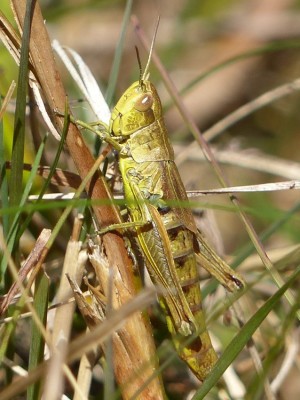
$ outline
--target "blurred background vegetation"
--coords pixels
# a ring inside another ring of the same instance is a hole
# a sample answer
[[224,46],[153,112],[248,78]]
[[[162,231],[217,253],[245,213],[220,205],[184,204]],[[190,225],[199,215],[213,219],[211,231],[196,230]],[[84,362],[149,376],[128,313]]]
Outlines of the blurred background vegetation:
[[[152,38],[158,14],[161,18],[155,45],[155,49],[175,84],[182,94],[182,99],[202,132],[206,130],[238,108],[270,90],[299,78],[300,66],[300,0],[165,0],[157,1],[133,0],[132,11],[138,18],[148,37]],[[212,148],[232,186],[251,185],[300,179],[300,133],[299,92],[293,91],[225,129],[211,141]],[[125,1],[75,0],[41,0],[40,2],[50,36],[79,53],[91,69],[104,93],[107,87],[124,14]],[[281,263],[287,274],[299,263],[300,215],[298,211],[285,218],[290,210],[298,205],[300,198],[297,190],[254,193],[238,195],[257,233],[261,234],[280,220],[286,220],[263,244],[273,262]],[[208,232],[219,251],[231,257],[239,255],[249,242],[248,235],[226,195],[215,195],[199,200],[199,209],[215,209],[214,218],[219,229]],[[150,69],[151,77],[159,92],[165,111],[166,123],[177,158],[193,141],[193,137],[187,129],[165,88],[153,64]],[[218,181],[211,167],[203,158],[200,148],[192,148],[180,160],[180,171],[187,189],[209,189],[219,187]],[[114,94],[113,105],[127,87],[140,76],[134,45],[139,47],[143,66],[146,62],[147,55],[129,23],[127,30],[120,69]],[[17,77],[17,66],[0,43],[0,93],[5,94],[11,81]],[[299,378],[299,353],[294,365],[280,389],[280,399],[296,399],[300,393]],[[245,319],[254,307],[251,302],[262,301],[275,291],[274,286],[267,279],[249,295]],[[74,109],[85,108],[79,101],[80,97],[67,72],[59,62],[65,84]],[[246,260],[240,269],[248,281],[252,280],[251,273],[262,269],[260,258],[254,255]],[[23,241],[23,254],[28,254],[33,245],[35,234],[33,226],[32,236]],[[32,142],[28,137],[25,160],[31,163],[33,156]],[[11,14],[8,0],[1,0],[0,10],[7,15]],[[8,160],[11,146],[11,138],[6,138],[5,146]],[[270,332],[267,341],[270,349],[275,333],[269,325]],[[170,392],[174,395],[181,390],[172,381]],[[12,124],[12,116],[8,115],[4,121],[7,130]],[[57,246],[57,255],[62,255],[64,246]],[[244,363],[240,370],[252,369]],[[38,191],[39,186],[37,182],[34,190]]]

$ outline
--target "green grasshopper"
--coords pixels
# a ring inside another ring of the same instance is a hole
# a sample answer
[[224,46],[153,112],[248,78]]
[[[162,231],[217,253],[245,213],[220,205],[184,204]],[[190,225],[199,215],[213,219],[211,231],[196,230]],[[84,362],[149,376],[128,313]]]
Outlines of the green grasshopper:
[[204,380],[217,360],[205,323],[205,319],[201,306],[201,296],[197,261],[231,291],[243,287],[242,279],[212,250],[196,227],[190,208],[180,208],[180,203],[187,204],[188,200],[185,189],[174,161],[174,152],[169,140],[163,117],[160,99],[154,86],[150,81],[141,78],[127,89],[118,102],[112,112],[109,128],[110,138],[116,140],[119,153],[119,164],[124,186],[124,194],[131,221],[140,226],[135,227],[137,240],[145,260],[148,271],[154,283],[161,291],[160,304],[165,311],[168,328],[172,335],[175,348],[180,356],[200,380]]
[[[169,140],[162,113],[161,101],[153,84],[145,79],[146,69],[139,81],[135,82],[127,89],[113,109],[109,126],[106,133],[99,133],[103,140],[111,144],[119,151],[119,164],[124,186],[124,195],[131,222],[148,271],[153,282],[159,290],[160,303],[165,312],[167,325],[179,356],[185,361],[196,376],[203,381],[216,363],[217,357],[206,328],[205,318],[201,305],[201,295],[199,281],[198,263],[210,272],[230,291],[244,287],[242,279],[218,256],[205,240],[197,228],[190,207],[183,208],[180,204],[187,204],[188,200],[185,189],[174,161],[174,152]],[[108,229],[120,229],[123,225],[113,226]],[[129,226],[125,222],[124,229]]]

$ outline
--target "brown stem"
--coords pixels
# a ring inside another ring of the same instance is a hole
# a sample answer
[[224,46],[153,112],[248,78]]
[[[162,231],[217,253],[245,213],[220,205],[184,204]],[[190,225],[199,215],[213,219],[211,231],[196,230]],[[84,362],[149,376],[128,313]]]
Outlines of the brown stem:
[[[118,383],[124,387],[123,398],[130,398],[134,392],[146,382],[155,368],[155,363],[150,361],[154,358],[154,348],[153,341],[143,317],[140,313],[134,324],[130,323],[130,317],[124,327],[127,331],[127,340],[122,349],[118,348],[114,353],[120,357],[115,363],[116,367],[115,372]],[[54,110],[64,111],[65,106],[66,94],[58,71],[55,62],[50,42],[38,1],[34,7],[30,44],[30,53],[33,65],[47,104],[51,112],[53,122],[58,131],[62,131],[63,121],[61,117],[55,114]],[[129,257],[122,237],[116,233],[110,232],[103,236],[103,243],[109,264],[117,267],[130,297],[134,299],[135,293],[132,271],[132,263]],[[66,142],[71,156],[82,180],[86,176],[94,164],[94,160],[76,125],[70,124]],[[95,205],[93,209],[96,220],[99,226],[103,227],[122,222],[117,208],[112,205]],[[87,184],[86,191],[91,199],[112,199],[112,196],[102,175],[98,172]],[[143,391],[139,399],[163,399],[163,390],[160,385],[159,379],[154,378]],[[11,0],[12,6],[18,24],[22,28],[25,12],[26,0]],[[130,337],[134,338],[135,348],[128,354],[126,349]],[[134,388],[130,381],[135,371],[136,376]],[[135,340],[139,335],[139,341]],[[150,366],[145,369],[145,365]]]

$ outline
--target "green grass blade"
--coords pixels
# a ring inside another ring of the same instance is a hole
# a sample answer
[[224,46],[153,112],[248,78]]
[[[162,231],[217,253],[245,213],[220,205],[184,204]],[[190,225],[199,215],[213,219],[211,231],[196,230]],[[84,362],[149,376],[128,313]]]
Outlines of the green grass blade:
[[[48,176],[40,192],[38,199],[35,203],[36,204],[40,203],[48,187],[55,172],[62,151],[63,151],[65,140],[68,130],[70,121],[70,117],[67,104],[66,103],[65,113],[64,124],[60,142],[53,162],[51,165],[51,168]],[[28,215],[18,232],[18,240],[19,238],[23,233],[27,227],[35,211],[34,207],[31,212]],[[36,159],[35,164],[37,166],[38,166],[37,161]],[[37,159],[40,160],[40,158]]]
[[23,171],[24,155],[25,133],[26,105],[26,97],[28,81],[29,65],[29,46],[31,22],[31,19],[33,0],[28,0],[26,6],[26,12],[25,16],[20,59],[20,64],[18,80],[15,117],[12,153],[12,160],[10,184],[9,186],[10,192],[10,205],[13,206],[18,204],[22,196],[22,187]]
[[[4,120],[0,119],[0,184],[1,208],[6,208],[9,206],[8,199],[8,184],[6,172],[6,164],[4,146],[4,132],[3,121]],[[9,229],[9,215],[3,215],[2,220],[3,237],[7,237]],[[0,273],[0,281],[2,281],[2,277],[4,272],[1,268]],[[0,99],[0,109],[1,107],[1,97]]]
[[300,291],[297,296],[297,300],[294,305],[290,310],[284,317],[282,321],[282,325],[276,334],[276,340],[269,349],[263,362],[263,375],[255,375],[250,383],[249,381],[247,396],[247,400],[258,400],[262,398],[262,393],[264,386],[264,378],[268,375],[270,371],[274,366],[279,355],[282,354],[282,351],[285,346],[286,339],[289,335],[291,330],[295,325],[295,320],[296,316],[300,303]]
[[[120,66],[124,45],[126,31],[129,23],[133,1],[131,0],[127,0],[124,14],[120,34],[119,39],[116,48],[113,62],[109,77],[107,90],[105,95],[105,99],[109,107],[111,107],[115,91],[117,81],[119,73]],[[101,141],[98,135],[97,137],[96,135],[94,149],[94,154],[98,154],[101,146]]]
[[[11,214],[12,223],[11,224],[10,230],[7,237],[7,248],[9,252],[11,252],[16,242],[16,238],[18,233],[19,228],[19,224],[18,224],[21,213],[22,213],[24,204],[25,204],[33,183],[33,181],[37,175],[37,171],[44,149],[46,137],[40,147],[38,151],[32,167],[31,171],[21,198],[19,202],[16,206],[15,212]],[[1,261],[1,271],[5,270],[7,262],[5,255]],[[6,210],[3,210],[5,214]]]
[[127,0],[123,19],[121,29],[119,40],[116,49],[113,63],[109,79],[109,83],[105,97],[108,105],[111,106],[111,105],[115,91],[121,60],[124,44],[125,36],[131,13],[132,6],[133,0]]
[[204,398],[211,389],[218,381],[229,366],[235,359],[250,339],[256,330],[281,299],[286,291],[294,282],[300,274],[300,266],[298,268],[285,284],[253,315],[227,347],[214,368],[211,373],[194,396],[192,400],[199,400]]
[[[46,325],[48,303],[49,283],[49,279],[42,269],[37,276],[36,281],[36,288],[34,297],[34,301],[33,305],[36,311],[38,316],[44,325]],[[44,357],[44,338],[42,334],[39,329],[34,322],[32,322],[31,343],[30,347],[29,364],[29,370],[33,370],[43,361]],[[40,397],[41,382],[37,380],[33,385],[29,386],[27,393],[27,400],[38,400]]]

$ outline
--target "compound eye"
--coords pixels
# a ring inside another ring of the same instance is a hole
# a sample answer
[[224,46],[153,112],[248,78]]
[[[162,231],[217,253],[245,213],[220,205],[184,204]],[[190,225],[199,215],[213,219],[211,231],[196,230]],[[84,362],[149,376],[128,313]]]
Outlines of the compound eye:
[[153,101],[153,97],[151,93],[144,93],[146,94],[142,94],[136,101],[134,105],[134,107],[137,111],[144,112],[148,110],[152,107]]

